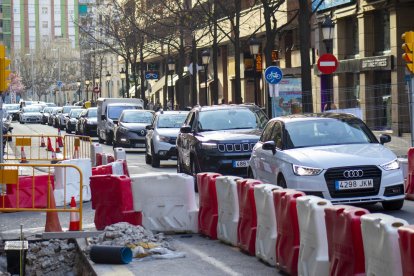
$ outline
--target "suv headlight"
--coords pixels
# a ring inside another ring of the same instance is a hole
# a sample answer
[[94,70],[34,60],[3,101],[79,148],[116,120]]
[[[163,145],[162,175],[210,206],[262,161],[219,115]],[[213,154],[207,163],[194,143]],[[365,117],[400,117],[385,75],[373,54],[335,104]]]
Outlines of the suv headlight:
[[400,167],[399,163],[397,159],[396,159],[392,161],[379,166],[382,167],[385,171],[386,169],[386,171],[399,169]]
[[160,142],[163,142],[168,143],[170,139],[170,137],[158,135],[160,136],[157,137]]
[[308,167],[292,164],[294,174],[300,176],[310,176],[319,175],[323,170],[324,169]]
[[201,148],[205,150],[210,150],[217,149],[217,143],[207,142],[203,142],[205,143],[201,143]]

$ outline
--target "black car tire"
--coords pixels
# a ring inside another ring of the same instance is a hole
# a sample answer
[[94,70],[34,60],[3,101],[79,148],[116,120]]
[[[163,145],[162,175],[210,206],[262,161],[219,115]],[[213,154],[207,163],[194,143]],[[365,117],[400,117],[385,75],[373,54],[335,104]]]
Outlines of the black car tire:
[[148,149],[146,144],[145,155],[145,163],[149,165],[152,163],[152,159],[151,155],[148,154]]
[[151,144],[151,166],[155,168],[161,167],[160,166],[160,160],[156,153],[155,155],[153,144],[152,146]]
[[67,134],[71,134],[71,132],[70,127],[66,126],[66,132]]
[[282,176],[280,176],[277,182],[277,185],[283,188],[287,188],[287,186],[285,178]]
[[198,192],[197,177],[197,175],[199,171],[197,168],[195,161],[194,162],[193,157],[190,162],[191,168],[191,174],[194,178],[194,186],[195,192],[199,193]]
[[400,199],[402,200],[388,201],[383,201],[382,204],[383,208],[388,211],[399,210],[403,207],[404,203],[404,199]]
[[103,144],[105,142],[98,134],[98,140],[100,144]]
[[249,178],[253,179],[254,177],[251,167],[248,167],[247,176]]
[[107,145],[111,145],[112,143],[113,137],[114,136],[110,134],[112,133],[107,133],[106,135],[106,139],[105,144]]
[[24,124],[24,122],[20,121],[20,124]]

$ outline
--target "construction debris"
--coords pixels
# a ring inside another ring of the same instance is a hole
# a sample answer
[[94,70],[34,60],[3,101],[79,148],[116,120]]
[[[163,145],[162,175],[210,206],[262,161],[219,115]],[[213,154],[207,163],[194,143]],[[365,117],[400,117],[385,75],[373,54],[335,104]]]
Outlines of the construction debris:
[[151,259],[155,258],[159,259],[172,258],[180,258],[185,257],[185,253],[181,252],[176,252],[176,249],[171,244],[172,239],[165,237],[163,233],[154,234],[150,231],[141,226],[136,226],[125,222],[121,222],[106,227],[102,233],[96,237],[88,238],[89,246],[85,249],[85,253],[89,256],[90,247],[93,245],[120,246],[125,246],[131,248],[134,258],[138,258]]

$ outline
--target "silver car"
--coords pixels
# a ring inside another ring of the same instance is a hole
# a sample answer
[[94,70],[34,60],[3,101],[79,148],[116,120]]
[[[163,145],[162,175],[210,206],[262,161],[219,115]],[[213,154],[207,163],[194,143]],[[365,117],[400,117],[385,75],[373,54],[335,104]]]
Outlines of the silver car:
[[39,105],[31,105],[29,106],[23,107],[20,114],[19,121],[21,124],[28,123],[41,123],[42,119],[42,115],[41,111],[43,110],[43,107]]
[[176,160],[177,156],[176,141],[180,128],[183,124],[189,112],[187,111],[162,111],[157,113],[152,125],[147,126],[146,145],[145,160],[147,164],[150,164],[154,167],[160,167],[160,160],[167,160],[171,159]]

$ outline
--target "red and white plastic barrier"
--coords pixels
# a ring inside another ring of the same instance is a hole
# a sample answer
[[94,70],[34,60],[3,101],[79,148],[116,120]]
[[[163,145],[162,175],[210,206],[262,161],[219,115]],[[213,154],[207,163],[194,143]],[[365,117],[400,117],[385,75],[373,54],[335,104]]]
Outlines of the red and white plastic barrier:
[[325,208],[325,218],[327,234],[330,266],[330,276],[357,275],[365,275],[365,261],[363,243],[361,229],[361,216],[370,213],[366,209],[345,205],[338,205]]
[[[91,146],[91,157],[92,167],[94,167],[102,164],[102,158],[103,148],[101,144],[97,143],[92,143]],[[98,153],[100,157],[100,162],[101,163],[97,164],[97,157]]]
[[221,174],[215,173],[198,173],[197,176],[197,181],[199,197],[199,203],[198,224],[199,232],[213,239],[217,239],[217,232],[218,210],[217,202],[216,183],[216,178],[222,175]]
[[[55,183],[55,188],[54,195],[56,203],[56,206],[63,206],[70,203],[71,198],[73,195],[78,202],[80,199],[79,187],[80,183],[79,173],[75,168],[56,167],[54,171]],[[83,193],[82,192],[83,201],[87,201],[91,200],[90,182],[90,178],[92,175],[91,159],[87,158],[83,158],[79,159],[74,159],[64,160],[59,163],[62,164],[69,164],[73,165],[78,166],[82,173],[82,177]]]
[[254,194],[256,206],[257,218],[257,225],[256,240],[255,253],[257,257],[272,266],[275,266],[276,262],[276,251],[275,253],[277,231],[276,230],[277,221],[276,220],[275,210],[273,202],[273,190],[283,189],[280,187],[275,185],[269,184],[259,184],[254,186]]
[[414,225],[411,225],[407,226],[403,226],[398,229],[399,241],[401,261],[403,273],[404,276],[410,276],[414,275]]
[[193,232],[198,233],[198,209],[196,203],[194,188],[194,181],[193,177],[185,174],[177,173],[149,173],[147,174],[131,175],[131,184],[133,195],[134,210],[143,213],[143,226],[148,229],[154,231]]
[[408,163],[408,173],[406,183],[406,187],[405,191],[406,195],[406,198],[410,200],[414,200],[414,148],[410,148],[407,153]]
[[261,181],[253,179],[242,179],[237,181],[237,188],[239,203],[239,211],[238,234],[238,246],[247,253],[253,256],[255,255],[256,229],[257,231],[257,216],[254,195],[254,186],[262,183]]
[[276,259],[276,267],[281,270],[291,275],[297,275],[299,248],[300,239],[299,241],[299,229],[297,212],[296,207],[296,198],[306,195],[302,192],[290,189],[273,190],[273,197],[277,221]]
[[362,215],[361,218],[361,225],[365,259],[365,271],[366,275],[386,276],[391,275],[402,275],[402,271],[400,250],[398,240],[398,229],[399,227],[408,225],[407,221],[389,215],[378,213]]
[[102,165],[105,165],[115,161],[114,155],[111,153],[102,153]]
[[237,240],[238,232],[237,232],[239,217],[239,206],[237,190],[237,181],[243,178],[233,176],[221,176],[216,178],[216,185],[218,208],[218,214],[217,237],[222,241],[228,243],[234,246],[237,246]]
[[114,148],[114,156],[115,160],[126,160],[126,152],[124,148]]
[[103,162],[103,158],[102,154],[104,153],[99,153],[99,152],[94,155],[95,157],[95,166],[101,166]]
[[130,178],[126,176],[110,175],[97,175],[90,178],[91,183],[90,183],[92,195],[92,208],[95,209],[95,218],[94,220],[96,229],[101,230],[107,226],[119,222],[128,222],[134,225],[142,225],[142,213],[133,211],[133,201]]
[[102,165],[92,168],[92,175],[104,175],[108,174],[119,175],[124,175],[129,176],[128,168],[127,165],[126,160],[117,160],[113,162],[105,165]]
[[296,205],[297,209],[300,234],[300,246],[298,262],[298,274],[304,276],[329,276],[329,264],[328,247],[326,235],[325,216],[324,209],[333,206],[331,202],[316,196],[309,195],[298,197]]

